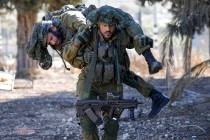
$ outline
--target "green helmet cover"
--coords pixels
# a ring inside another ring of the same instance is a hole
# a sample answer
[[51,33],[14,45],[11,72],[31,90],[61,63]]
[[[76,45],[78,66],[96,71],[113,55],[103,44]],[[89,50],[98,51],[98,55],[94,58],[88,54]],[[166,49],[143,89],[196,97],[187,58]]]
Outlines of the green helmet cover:
[[44,69],[49,69],[51,67],[52,63],[52,58],[49,53],[47,49],[47,37],[48,31],[51,26],[51,23],[49,22],[38,22],[40,23],[35,23],[32,30],[32,34],[26,48],[27,50],[28,56],[35,60],[37,60],[39,61],[39,65]]

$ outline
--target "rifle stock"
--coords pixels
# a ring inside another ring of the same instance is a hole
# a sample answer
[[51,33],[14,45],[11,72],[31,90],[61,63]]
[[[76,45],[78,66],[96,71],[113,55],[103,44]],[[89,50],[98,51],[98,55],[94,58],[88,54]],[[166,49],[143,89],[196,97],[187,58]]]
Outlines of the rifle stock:
[[130,99],[117,99],[115,100],[78,100],[75,105],[76,107],[77,113],[77,117],[81,117],[85,115],[87,115],[88,116],[90,120],[99,125],[102,123],[100,116],[96,114],[96,110],[103,111],[103,109],[107,108],[110,109],[109,116],[111,119],[114,111],[114,110],[119,109],[121,110],[128,109],[130,110],[130,117],[133,121],[134,119],[134,109],[138,107],[139,104],[143,104],[142,103],[137,101],[138,100]]

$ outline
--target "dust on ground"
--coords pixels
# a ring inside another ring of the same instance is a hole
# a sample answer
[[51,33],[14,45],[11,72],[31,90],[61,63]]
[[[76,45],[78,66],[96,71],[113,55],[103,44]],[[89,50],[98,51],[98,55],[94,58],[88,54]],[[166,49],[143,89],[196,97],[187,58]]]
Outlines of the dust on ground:
[[[81,131],[75,113],[74,104],[76,100],[75,93],[77,77],[77,74],[73,74],[69,72],[57,71],[52,70],[47,72],[42,71],[33,81],[16,80],[15,87],[17,88],[12,91],[0,91],[0,139],[5,140],[82,140]],[[172,105],[172,107],[165,107],[157,117],[151,120],[147,118],[147,114],[149,113],[151,105],[151,100],[140,95],[136,90],[126,86],[124,86],[124,98],[136,98],[144,103],[135,111],[136,119],[134,122],[125,118],[129,115],[125,109],[120,122],[120,127],[118,135],[118,140],[210,140],[210,77],[205,77],[201,78],[192,85],[186,89],[185,89],[183,97]],[[161,91],[167,96],[167,90],[166,81],[162,79],[150,79],[149,82],[153,83],[157,89]],[[103,132],[100,128],[98,133],[102,134]],[[33,88],[29,88],[33,85]]]

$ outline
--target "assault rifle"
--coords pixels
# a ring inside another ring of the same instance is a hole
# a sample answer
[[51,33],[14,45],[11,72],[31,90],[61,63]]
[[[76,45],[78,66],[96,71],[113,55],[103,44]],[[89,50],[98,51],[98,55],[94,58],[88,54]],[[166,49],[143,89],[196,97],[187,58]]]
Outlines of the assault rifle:
[[115,110],[119,110],[123,111],[125,109],[129,109],[130,111],[130,117],[133,121],[135,119],[134,116],[134,109],[138,107],[138,104],[142,104],[143,103],[136,101],[138,100],[130,99],[111,99],[113,100],[108,99],[106,100],[78,100],[75,105],[76,106],[77,116],[78,117],[80,117],[86,115],[90,118],[89,119],[97,125],[99,125],[103,123],[102,119],[101,119],[100,115],[97,114],[97,111],[103,111],[108,109],[109,111],[109,117],[114,119],[113,116],[113,114]]

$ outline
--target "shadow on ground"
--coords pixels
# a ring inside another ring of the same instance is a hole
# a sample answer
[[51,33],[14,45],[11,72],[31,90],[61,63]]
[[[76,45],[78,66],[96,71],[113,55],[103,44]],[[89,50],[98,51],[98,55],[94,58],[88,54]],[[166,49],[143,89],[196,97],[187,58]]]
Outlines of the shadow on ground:
[[[6,101],[0,103],[0,139],[3,140],[67,140],[65,139],[74,140],[81,140],[80,128],[75,114],[75,110],[73,106],[77,98],[73,94],[74,91],[65,91],[48,93],[48,95],[44,96],[29,97],[21,99],[17,99]],[[172,108],[166,107],[162,111],[155,119],[150,120],[146,117],[150,110],[151,102],[150,100],[139,95],[136,90],[135,90],[126,86],[124,88],[124,94],[126,98],[130,98],[134,97],[144,102],[136,112],[136,120],[132,121],[128,120],[120,122],[120,128],[118,138],[120,140],[197,140],[210,140],[210,102],[194,102],[180,105],[176,105]],[[210,77],[199,80],[199,83],[195,83],[186,89],[194,92],[200,96],[209,94],[210,88]],[[167,95],[167,89],[165,86],[165,80],[161,80],[152,79],[150,82],[154,84],[158,90],[162,91],[163,93]],[[193,93],[187,92],[180,101],[182,102],[186,102],[185,98],[193,98],[190,96],[184,96]],[[121,116],[126,116],[126,112]],[[99,130],[100,135],[103,130]],[[24,94],[30,94],[28,91]]]

